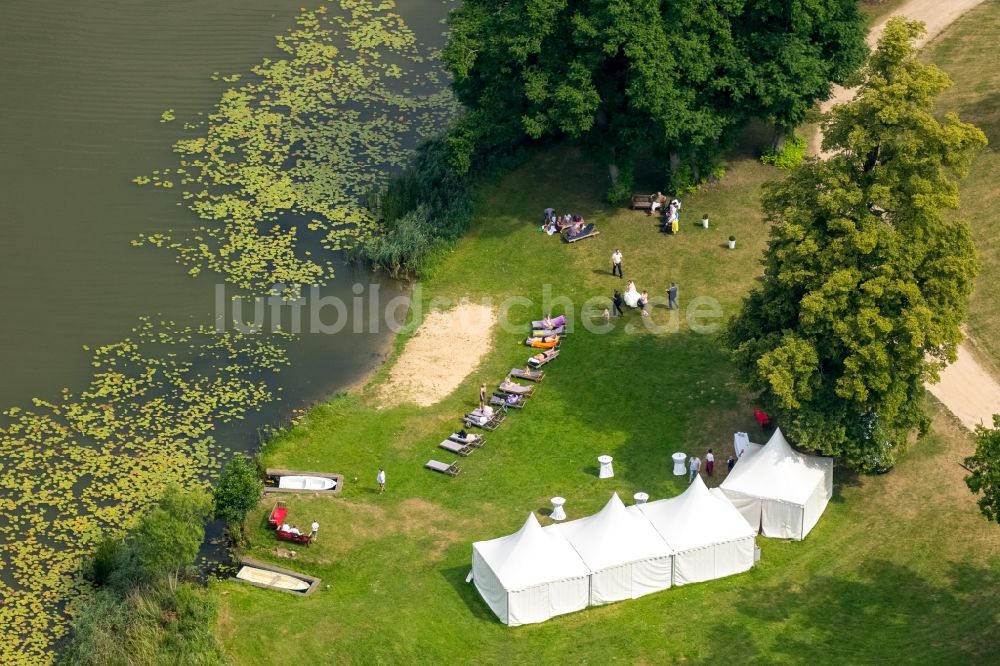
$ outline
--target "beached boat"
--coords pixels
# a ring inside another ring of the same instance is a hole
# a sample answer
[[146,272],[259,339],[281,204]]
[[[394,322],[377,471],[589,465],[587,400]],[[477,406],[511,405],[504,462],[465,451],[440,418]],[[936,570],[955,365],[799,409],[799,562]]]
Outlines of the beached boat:
[[263,586],[287,591],[304,592],[310,588],[310,582],[286,574],[255,567],[243,565],[236,575],[237,579]]
[[336,485],[336,481],[330,478],[315,476],[289,475],[279,477],[278,487],[284,489],[313,490],[328,490],[333,489]]

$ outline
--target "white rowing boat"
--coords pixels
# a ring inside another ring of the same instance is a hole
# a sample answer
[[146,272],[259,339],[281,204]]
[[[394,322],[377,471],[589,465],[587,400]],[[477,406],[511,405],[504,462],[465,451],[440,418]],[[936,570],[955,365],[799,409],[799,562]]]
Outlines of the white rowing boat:
[[304,580],[289,575],[255,567],[243,565],[236,575],[238,579],[257,584],[278,589],[300,592],[304,592],[310,587],[310,583]]
[[336,481],[330,478],[313,476],[290,475],[280,477],[278,487],[285,489],[314,490],[328,490],[333,489],[336,485]]

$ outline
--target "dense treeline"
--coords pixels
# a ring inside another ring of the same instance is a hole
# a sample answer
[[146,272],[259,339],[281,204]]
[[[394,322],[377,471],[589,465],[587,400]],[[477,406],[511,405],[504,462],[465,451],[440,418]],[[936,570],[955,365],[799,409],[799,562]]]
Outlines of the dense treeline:
[[444,55],[454,78],[453,88],[468,111],[447,134],[453,165],[461,171],[469,167],[476,154],[525,140],[548,137],[580,139],[605,152],[620,195],[628,194],[632,161],[638,151],[651,151],[665,161],[668,189],[674,191],[696,182],[718,164],[734,137],[751,117],[774,122],[779,140],[803,119],[815,102],[829,96],[831,82],[846,82],[866,57],[865,26],[854,0],[582,0],[467,0],[450,18],[452,34]]
[[718,173],[720,162],[738,132],[754,117],[774,123],[776,150],[816,101],[828,97],[832,82],[847,82],[866,57],[865,26],[854,0],[590,0],[570,3],[565,0],[468,0],[450,16],[451,35],[444,56],[464,112],[439,138],[424,144],[407,170],[371,199],[383,233],[361,248],[366,258],[395,276],[417,273],[437,244],[455,239],[469,226],[472,183],[526,147],[544,141],[577,140],[606,158],[611,179],[610,201],[624,200],[631,193],[635,159],[641,152],[661,159],[666,190],[678,192]]

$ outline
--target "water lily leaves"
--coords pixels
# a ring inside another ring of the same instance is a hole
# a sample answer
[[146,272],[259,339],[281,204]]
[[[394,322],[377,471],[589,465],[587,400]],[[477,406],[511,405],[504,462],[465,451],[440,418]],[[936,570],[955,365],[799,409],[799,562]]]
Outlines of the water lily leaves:
[[0,626],[15,627],[0,645],[0,663],[50,662],[49,646],[66,632],[66,618],[90,590],[78,574],[83,557],[109,531],[116,533],[129,526],[143,507],[157,498],[168,483],[200,484],[217,465],[219,450],[210,434],[217,424],[240,419],[274,397],[265,380],[288,362],[279,337],[249,336],[234,332],[219,333],[210,327],[184,327],[143,318],[127,339],[91,351],[94,372],[88,387],[77,396],[64,389],[57,400],[34,399],[32,409],[8,409],[0,433],[0,460],[15,461],[0,478]]
[[171,189],[177,183],[184,189],[181,198],[204,223],[189,234],[145,239],[140,242],[170,248],[192,276],[211,269],[239,287],[263,294],[272,284],[322,284],[333,277],[332,252],[349,246],[376,232],[374,220],[358,200],[360,193],[385,179],[387,172],[402,165],[417,142],[442,128],[458,109],[440,68],[388,2],[370,3],[357,0],[340,0],[337,10],[302,11],[292,29],[275,40],[284,57],[262,60],[247,78],[214,72],[211,78],[241,85],[228,88],[204,122],[184,124],[190,135],[179,139],[172,148],[180,156],[179,183],[156,171],[133,182]]

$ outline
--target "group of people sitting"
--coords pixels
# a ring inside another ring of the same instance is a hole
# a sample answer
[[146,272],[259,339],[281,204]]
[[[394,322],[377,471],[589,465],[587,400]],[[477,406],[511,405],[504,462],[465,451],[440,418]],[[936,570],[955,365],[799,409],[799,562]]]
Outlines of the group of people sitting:
[[596,229],[594,224],[587,224],[581,215],[568,213],[559,216],[554,209],[550,207],[543,210],[543,224],[541,228],[548,235],[562,234],[567,241],[594,234]]
[[613,303],[615,316],[622,316],[624,313],[621,305],[626,305],[633,308],[640,308],[643,316],[648,316],[648,312],[646,308],[649,302],[649,292],[645,290],[640,293],[637,289],[634,281],[629,280],[624,294],[615,289],[612,301]]
[[664,209],[664,216],[662,226],[662,231],[673,234],[679,233],[679,212],[681,208],[681,203],[677,198],[673,198],[668,201],[667,197],[658,191],[651,199],[650,212],[651,216],[655,214],[657,210]]

